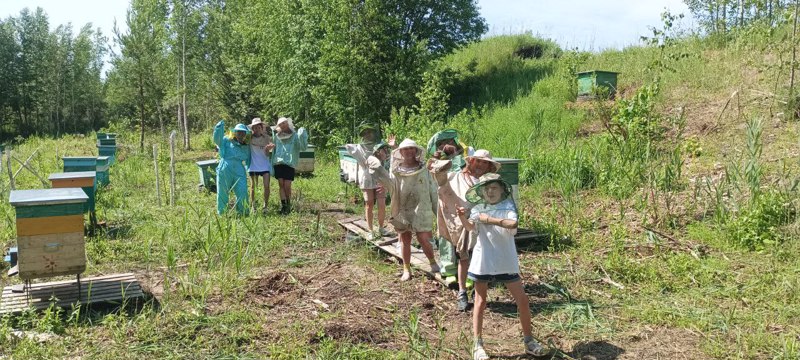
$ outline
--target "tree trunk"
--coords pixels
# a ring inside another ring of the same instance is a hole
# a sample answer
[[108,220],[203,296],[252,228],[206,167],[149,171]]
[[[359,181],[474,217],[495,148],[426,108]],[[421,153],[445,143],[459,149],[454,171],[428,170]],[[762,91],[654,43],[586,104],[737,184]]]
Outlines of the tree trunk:
[[186,62],[185,49],[186,51],[185,42],[185,33],[182,37],[182,92],[181,90],[182,98],[182,108],[184,135],[184,150],[191,150],[190,143],[190,127],[188,121],[186,105]]
[[143,75],[140,70],[138,78],[139,92],[139,99],[140,121],[140,126],[141,130],[140,135],[140,151],[144,151],[145,124],[144,93],[144,84]]

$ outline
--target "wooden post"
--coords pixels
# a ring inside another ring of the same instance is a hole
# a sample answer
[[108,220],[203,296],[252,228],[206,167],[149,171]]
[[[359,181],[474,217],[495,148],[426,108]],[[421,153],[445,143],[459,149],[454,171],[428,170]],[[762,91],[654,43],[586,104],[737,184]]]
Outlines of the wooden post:
[[176,189],[175,176],[175,140],[177,133],[173,130],[170,135],[169,141],[170,147],[170,206],[174,206],[175,204]]
[[13,171],[11,163],[12,150],[10,148],[6,149],[6,157],[7,155],[6,164],[10,181],[10,190],[15,190],[15,184]]
[[155,172],[156,186],[156,191],[157,203],[159,207],[161,206],[160,189],[159,179],[158,162],[158,155],[157,146],[155,143],[153,146],[154,172]]

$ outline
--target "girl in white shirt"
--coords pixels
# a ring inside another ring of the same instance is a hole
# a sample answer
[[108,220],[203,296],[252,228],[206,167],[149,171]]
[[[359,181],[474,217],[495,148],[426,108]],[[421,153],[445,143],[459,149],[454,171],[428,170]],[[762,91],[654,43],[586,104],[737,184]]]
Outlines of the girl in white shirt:
[[252,132],[252,136],[250,144],[251,156],[251,162],[248,171],[252,185],[250,195],[250,202],[255,209],[255,193],[259,177],[263,178],[264,205],[261,213],[266,213],[270,192],[270,177],[271,165],[269,157],[272,150],[275,146],[270,135],[265,132],[265,125],[260,118],[254,118],[249,126]]
[[468,276],[475,283],[475,299],[473,313],[473,332],[475,344],[473,351],[473,360],[489,359],[483,347],[482,331],[483,319],[487,303],[487,290],[490,282],[503,282],[511,293],[515,300],[524,337],[523,341],[526,353],[535,356],[544,356],[549,352],[532,337],[531,318],[528,298],[519,274],[519,264],[514,239],[518,223],[518,217],[515,205],[510,196],[511,186],[501,179],[498,174],[490,173],[481,177],[479,182],[467,192],[467,200],[474,205],[467,219],[467,209],[458,207],[458,214],[466,229],[477,234],[477,239],[469,265]]

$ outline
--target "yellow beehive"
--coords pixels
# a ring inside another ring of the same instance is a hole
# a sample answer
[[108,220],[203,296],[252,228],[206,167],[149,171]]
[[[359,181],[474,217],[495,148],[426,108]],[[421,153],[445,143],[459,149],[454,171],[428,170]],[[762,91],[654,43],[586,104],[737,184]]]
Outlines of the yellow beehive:
[[84,206],[89,197],[79,188],[60,188],[40,190],[17,190],[11,192],[9,202],[15,207],[18,254],[19,277],[24,280],[62,275],[79,274],[86,270],[86,262],[84,232]]

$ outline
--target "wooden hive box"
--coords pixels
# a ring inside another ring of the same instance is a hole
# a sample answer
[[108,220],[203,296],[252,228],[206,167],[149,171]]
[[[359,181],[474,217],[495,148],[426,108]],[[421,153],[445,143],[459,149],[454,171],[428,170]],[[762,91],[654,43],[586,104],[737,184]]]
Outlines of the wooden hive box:
[[17,190],[11,191],[9,202],[15,207],[18,254],[19,277],[24,280],[39,278],[82,273],[86,268],[83,210],[88,197],[80,188],[62,188],[58,189],[30,190]]
[[82,172],[76,172],[54,173],[49,176],[51,183],[53,189],[72,188],[81,188],[87,197],[87,200],[84,205],[84,212],[95,213],[95,185],[96,171],[84,171]]
[[598,89],[605,91],[611,100],[615,97],[617,86],[617,78],[619,73],[616,72],[597,70],[588,71],[577,73],[578,91],[578,98],[584,100],[589,99],[593,99],[598,92]]
[[297,168],[297,172],[302,174],[313,173],[315,166],[315,146],[310,144],[307,148],[299,153],[299,158]]
[[110,182],[109,171],[110,163],[110,158],[106,156],[98,156],[96,163],[96,183],[98,187],[102,187],[107,186]]
[[358,167],[356,159],[351,156],[344,146],[338,146],[338,153],[339,160],[340,180],[346,183],[357,183],[357,175]]
[[511,185],[512,189],[512,196],[515,202],[515,203],[519,204],[519,165],[520,161],[519,159],[503,158],[495,158],[493,159],[501,163],[501,167],[498,173],[502,179]]
[[111,165],[115,164],[116,160],[115,161],[116,155],[116,145],[99,145],[97,146],[98,150],[98,156],[105,156],[109,157],[109,165]]
[[97,145],[100,146],[107,146],[111,145],[116,146],[116,139],[112,138],[106,138],[102,139],[98,139],[97,141]]
[[205,160],[196,162],[199,169],[199,179],[200,181],[199,186],[204,188],[209,191],[216,191],[216,169],[219,163],[219,160]]
[[97,167],[97,157],[89,156],[84,156],[80,157],[63,157],[63,166],[64,172],[77,172],[92,171],[96,171]]

